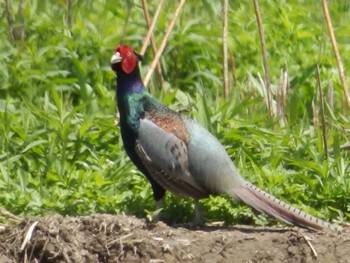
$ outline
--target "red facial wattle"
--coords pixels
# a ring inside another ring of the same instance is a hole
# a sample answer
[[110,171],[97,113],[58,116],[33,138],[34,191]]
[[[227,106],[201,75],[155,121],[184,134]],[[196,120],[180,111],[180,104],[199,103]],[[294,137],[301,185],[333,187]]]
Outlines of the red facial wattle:
[[123,58],[121,65],[122,70],[126,73],[129,73],[133,71],[137,65],[137,56],[131,48],[127,46],[124,45],[117,48],[116,47],[116,52],[119,52],[121,57]]

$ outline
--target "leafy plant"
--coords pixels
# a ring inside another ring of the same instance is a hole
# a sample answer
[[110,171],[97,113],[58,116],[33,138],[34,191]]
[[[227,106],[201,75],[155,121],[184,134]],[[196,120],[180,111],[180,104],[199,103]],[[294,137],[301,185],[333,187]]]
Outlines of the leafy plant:
[[[149,184],[129,161],[124,152],[118,127],[114,98],[114,76],[109,67],[109,59],[116,44],[125,43],[137,49],[141,47],[147,30],[141,5],[133,1],[121,1],[116,5],[114,1],[69,1],[62,3],[43,0],[21,0],[4,7],[9,13],[0,22],[0,161],[0,205],[16,215],[40,215],[55,213],[74,215],[96,213],[126,213],[144,216],[151,215],[154,204]],[[345,144],[348,140],[349,117],[344,105],[334,58],[326,32],[322,13],[318,1],[293,1],[283,2],[270,0],[261,3],[271,74],[274,104],[278,103],[277,92],[282,69],[288,73],[288,90],[284,115],[286,125],[280,125],[280,118],[269,118],[264,100],[261,78],[263,74],[259,41],[252,3],[241,1],[230,3],[229,18],[230,75],[232,94],[228,101],[223,100],[222,87],[223,83],[221,42],[222,8],[220,1],[188,2],[175,26],[161,59],[162,72],[166,83],[167,91],[162,90],[156,76],[152,80],[157,96],[166,104],[198,120],[220,139],[244,177],[272,194],[317,216],[329,219],[342,218],[346,220],[350,217],[349,196],[349,155]],[[224,197],[212,197],[201,201],[205,216],[210,220],[223,220],[227,223],[245,223],[268,224],[271,219],[255,214],[250,208]],[[340,1],[329,3],[341,54],[349,53],[347,33],[349,29],[348,16],[350,6]],[[193,216],[192,202],[167,194],[167,204],[162,213],[168,222],[190,221]],[[324,151],[321,124],[317,123],[320,101],[316,86],[316,65],[320,66],[321,85],[325,100],[326,137],[330,150],[327,159]],[[172,16],[167,10],[175,10],[176,2],[166,1],[154,32],[156,43],[160,42]],[[146,74],[153,56],[149,47],[142,65],[142,72]],[[344,55],[343,60],[347,75],[350,68],[349,57]],[[156,9],[157,1],[149,3],[150,15]]]

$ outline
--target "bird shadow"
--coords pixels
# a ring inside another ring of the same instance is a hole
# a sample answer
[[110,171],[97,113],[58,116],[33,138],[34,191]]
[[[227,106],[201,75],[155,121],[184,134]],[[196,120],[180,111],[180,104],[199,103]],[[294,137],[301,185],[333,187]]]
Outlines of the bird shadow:
[[220,231],[239,231],[245,233],[263,233],[261,232],[280,233],[288,232],[292,229],[290,228],[286,228],[266,227],[242,226],[240,225],[238,226],[229,226],[223,225],[219,226],[213,225],[191,226],[191,225],[182,224],[182,226],[180,225],[173,225],[173,227],[180,227],[185,228],[189,230],[209,232]]
[[224,231],[238,231],[244,233],[250,234],[257,233],[283,233],[299,231],[301,229],[308,231],[315,232],[309,229],[288,226],[279,228],[278,226],[263,226],[241,225],[235,225],[231,226],[220,224],[222,225],[212,224],[204,224],[198,225],[191,223],[170,223],[162,222],[169,227],[174,228],[181,228],[186,229],[190,231],[201,231],[205,232]]

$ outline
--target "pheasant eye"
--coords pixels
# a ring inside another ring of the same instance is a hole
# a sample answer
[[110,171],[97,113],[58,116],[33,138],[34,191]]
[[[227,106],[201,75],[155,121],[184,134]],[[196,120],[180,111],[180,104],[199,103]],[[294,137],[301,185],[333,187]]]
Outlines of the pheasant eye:
[[127,56],[131,57],[129,56],[131,56],[131,52],[129,51],[128,50]]

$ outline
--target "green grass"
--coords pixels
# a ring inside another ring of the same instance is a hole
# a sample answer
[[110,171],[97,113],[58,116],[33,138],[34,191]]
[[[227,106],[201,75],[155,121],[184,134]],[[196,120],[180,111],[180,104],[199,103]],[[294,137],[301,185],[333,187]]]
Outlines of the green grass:
[[[44,215],[50,213],[77,215],[101,212],[134,214],[140,216],[153,209],[151,189],[147,181],[130,162],[123,149],[115,114],[115,81],[108,62],[116,44],[125,43],[139,50],[147,32],[140,3],[129,1],[73,1],[69,14],[72,23],[66,22],[68,11],[62,2],[23,0],[22,12],[18,1],[11,4],[10,11],[14,21],[11,26],[5,18],[0,23],[0,206],[17,215]],[[161,60],[164,77],[169,88],[167,92],[161,91],[157,77],[152,78],[157,95],[165,104],[195,118],[219,138],[244,177],[270,193],[315,215],[329,220],[339,218],[350,220],[350,193],[349,153],[339,147],[348,141],[349,113],[345,106],[336,66],[319,1],[291,1],[287,3],[269,0],[260,3],[265,30],[273,88],[277,87],[282,69],[287,69],[290,83],[285,112],[285,126],[281,125],[277,118],[269,118],[261,91],[259,76],[263,74],[259,39],[252,2],[232,1],[229,13],[229,46],[234,58],[234,65],[230,63],[232,95],[227,102],[223,101],[221,34],[221,3],[210,1],[189,1],[175,26]],[[250,208],[224,197],[213,197],[202,201],[204,215],[210,220],[223,220],[227,223],[247,223],[266,224],[272,221],[264,216],[255,214]],[[347,76],[350,70],[349,19],[350,5],[345,1],[330,1],[329,6]],[[326,105],[327,142],[332,151],[326,159],[324,150],[321,125],[314,126],[313,120],[312,101],[319,107],[316,89],[316,64],[321,68],[321,87],[324,91],[326,104],[329,100],[327,93],[329,85],[334,87],[334,107]],[[167,220],[179,222],[191,220],[193,213],[192,202],[168,194],[164,213]],[[173,2],[166,1],[155,31],[156,40],[160,42],[176,7]],[[145,74],[154,56],[149,47],[141,70]],[[150,12],[154,13],[157,3],[149,3]]]

